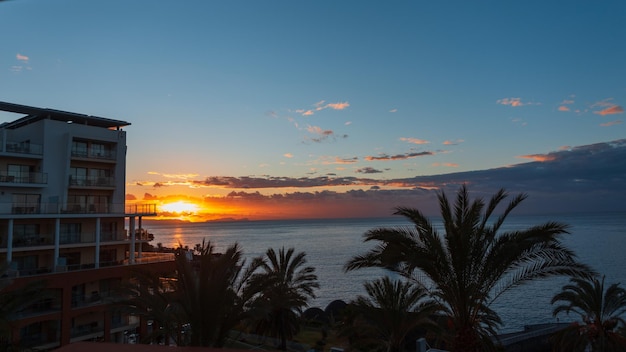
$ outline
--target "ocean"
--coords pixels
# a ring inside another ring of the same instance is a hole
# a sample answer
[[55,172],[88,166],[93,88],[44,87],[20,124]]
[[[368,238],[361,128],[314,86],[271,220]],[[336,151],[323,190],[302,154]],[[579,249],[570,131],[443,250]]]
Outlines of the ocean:
[[[154,235],[153,245],[160,243],[167,247],[176,247],[180,243],[192,248],[203,240],[211,241],[219,252],[236,241],[240,244],[247,258],[263,255],[268,248],[294,247],[297,252],[306,251],[307,264],[316,268],[320,288],[310,306],[324,308],[334,300],[340,299],[347,302],[364,293],[363,282],[389,274],[381,269],[366,269],[345,273],[343,267],[349,259],[368,250],[374,244],[362,242],[363,235],[367,230],[379,227],[391,227],[411,225],[408,221],[401,217],[390,218],[263,221],[192,223],[174,222],[145,221],[143,226]],[[509,215],[502,230],[522,229],[549,221],[556,221],[568,224],[570,234],[563,237],[564,243],[575,252],[581,261],[591,266],[601,274],[606,275],[606,284],[626,282],[626,213],[604,213],[539,216],[519,216]],[[551,298],[568,282],[568,278],[550,278],[520,286],[502,295],[492,306],[499,314],[503,322],[501,333],[521,330],[526,325],[571,320],[576,318],[560,315],[556,318],[552,316],[553,307],[550,303]],[[436,218],[432,218],[434,225],[440,223]]]

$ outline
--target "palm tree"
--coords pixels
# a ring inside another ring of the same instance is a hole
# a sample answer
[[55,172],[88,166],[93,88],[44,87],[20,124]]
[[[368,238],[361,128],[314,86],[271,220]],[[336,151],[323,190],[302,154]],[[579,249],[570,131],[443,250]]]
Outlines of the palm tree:
[[0,264],[0,346],[4,349],[10,349],[9,344],[14,344],[13,348],[20,341],[11,341],[12,330],[14,321],[23,310],[36,303],[44,300],[51,299],[51,293],[45,290],[46,282],[41,280],[34,280],[20,286],[15,286],[13,280],[7,276],[9,269],[9,262],[4,262]]
[[182,249],[176,256],[176,275],[168,280],[152,275],[139,275],[139,282],[131,287],[131,299],[121,303],[134,313],[155,321],[159,329],[154,332],[162,336],[149,337],[171,338],[175,340],[177,345],[204,346],[223,347],[230,330],[245,318],[244,306],[254,293],[245,288],[255,266],[251,265],[245,269],[243,254],[238,244],[231,245],[221,254],[215,253],[213,244],[203,241],[202,245],[196,248],[198,254],[194,260],[189,260]]
[[153,321],[153,328],[149,335],[142,337],[143,342],[157,341],[162,340],[167,342],[172,338],[177,345],[186,345],[180,333],[187,319],[181,313],[177,308],[178,307],[175,303],[177,293],[173,283],[176,277],[168,277],[153,273],[143,272],[136,272],[135,277],[126,285],[121,288],[122,292],[118,297],[128,296],[130,298],[116,303],[119,310],[127,311],[144,319]]
[[319,288],[314,268],[306,265],[305,252],[294,253],[294,247],[287,250],[283,247],[277,253],[271,248],[267,250],[265,256],[257,258],[258,270],[250,279],[250,292],[259,292],[251,306],[255,313],[254,325],[257,332],[280,338],[280,350],[286,350],[286,341],[294,336],[299,331],[299,318],[303,309],[308,305],[308,300],[315,297],[314,289]]
[[368,296],[359,296],[353,303],[354,313],[361,318],[357,320],[362,323],[356,325],[361,335],[366,334],[371,338],[381,340],[385,346],[385,351],[402,351],[406,341],[406,336],[420,327],[437,331],[437,325],[430,317],[440,310],[440,305],[428,297],[428,293],[422,286],[418,286],[411,282],[398,280],[394,281],[387,277],[363,284]]
[[571,278],[570,284],[563,286],[563,290],[552,298],[552,303],[563,302],[553,310],[554,317],[563,311],[568,314],[572,312],[580,316],[582,323],[573,323],[555,336],[556,347],[564,351],[583,351],[589,346],[592,351],[626,351],[626,338],[618,333],[621,324],[622,328],[626,323],[621,315],[626,312],[626,290],[617,284],[611,284],[605,291],[605,276],[601,280],[597,278],[589,279]]
[[432,289],[432,293],[444,306],[452,336],[449,348],[455,351],[476,351],[494,348],[490,337],[502,323],[498,315],[489,305],[505,292],[519,285],[535,279],[558,275],[579,276],[588,275],[591,270],[586,266],[577,262],[574,254],[561,243],[559,235],[567,233],[567,225],[555,222],[549,222],[521,230],[499,231],[507,217],[526,197],[523,193],[514,197],[496,219],[491,219],[498,206],[508,195],[502,188],[486,203],[481,199],[471,200],[465,185],[459,189],[454,205],[450,203],[444,191],[437,194],[445,233],[440,234],[427,217],[415,208],[397,207],[395,214],[404,216],[413,223],[414,228],[377,228],[364,233],[364,241],[376,241],[379,245],[364,254],[353,258],[344,266],[347,271],[369,267],[380,267],[389,269]]

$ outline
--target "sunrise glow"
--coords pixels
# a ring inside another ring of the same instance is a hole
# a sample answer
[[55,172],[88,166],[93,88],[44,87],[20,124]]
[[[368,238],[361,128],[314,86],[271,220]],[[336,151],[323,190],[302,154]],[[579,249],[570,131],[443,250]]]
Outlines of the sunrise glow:
[[198,213],[199,209],[198,205],[184,201],[177,201],[161,205],[160,208],[162,212],[181,214],[191,214]]

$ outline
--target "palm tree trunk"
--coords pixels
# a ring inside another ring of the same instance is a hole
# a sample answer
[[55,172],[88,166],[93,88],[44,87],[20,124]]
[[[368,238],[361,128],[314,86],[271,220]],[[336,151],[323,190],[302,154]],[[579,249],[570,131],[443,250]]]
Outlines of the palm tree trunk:
[[481,347],[480,341],[478,335],[475,330],[469,326],[465,326],[458,330],[454,338],[452,349],[453,352],[480,352],[481,350],[480,345]]

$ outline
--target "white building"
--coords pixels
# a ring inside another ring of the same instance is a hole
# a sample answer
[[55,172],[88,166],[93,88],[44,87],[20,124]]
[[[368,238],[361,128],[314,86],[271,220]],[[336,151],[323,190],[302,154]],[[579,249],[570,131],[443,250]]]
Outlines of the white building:
[[142,244],[151,240],[141,225],[142,216],[156,216],[155,204],[125,206],[126,133],[122,128],[131,124],[124,121],[0,102],[0,111],[22,114],[21,118],[0,125],[0,259],[9,263],[8,275],[16,286],[32,280],[45,280],[54,297],[33,306],[23,312],[9,340],[20,341],[22,346],[43,346],[52,347],[80,340],[97,339],[108,341],[121,341],[124,332],[137,327],[137,322],[130,317],[117,314],[110,310],[103,299],[131,275],[129,268],[139,265],[146,269],[164,272],[173,268],[173,255],[142,253]]

